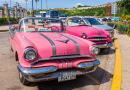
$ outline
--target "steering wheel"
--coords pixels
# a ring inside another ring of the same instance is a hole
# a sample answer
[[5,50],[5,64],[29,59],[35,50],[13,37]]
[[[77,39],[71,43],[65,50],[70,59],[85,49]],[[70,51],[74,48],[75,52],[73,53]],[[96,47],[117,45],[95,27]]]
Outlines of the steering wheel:
[[47,28],[51,28],[53,31],[52,27],[58,28],[57,29],[59,32],[59,28],[55,26],[52,26]]

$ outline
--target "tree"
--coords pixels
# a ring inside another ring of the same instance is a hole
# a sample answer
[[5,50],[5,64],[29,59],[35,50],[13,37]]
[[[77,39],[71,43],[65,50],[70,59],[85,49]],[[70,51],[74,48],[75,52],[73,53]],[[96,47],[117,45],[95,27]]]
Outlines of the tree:
[[37,2],[40,0],[35,0],[36,4],[36,13],[37,11]]
[[82,5],[78,5],[77,7],[82,7]]
[[118,6],[124,7],[126,12],[124,13],[126,14],[130,14],[130,7],[129,9],[130,5],[130,0],[121,0],[123,1],[118,1],[116,2]]
[[29,0],[25,0],[26,4],[26,11],[27,9],[27,1]]

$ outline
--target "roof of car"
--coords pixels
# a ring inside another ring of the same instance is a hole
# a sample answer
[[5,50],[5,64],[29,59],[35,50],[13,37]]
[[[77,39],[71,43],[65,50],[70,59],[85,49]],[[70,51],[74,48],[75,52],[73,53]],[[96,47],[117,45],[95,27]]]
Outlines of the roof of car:
[[84,16],[70,16],[72,17],[68,17],[68,19],[71,18],[92,18],[94,17]]

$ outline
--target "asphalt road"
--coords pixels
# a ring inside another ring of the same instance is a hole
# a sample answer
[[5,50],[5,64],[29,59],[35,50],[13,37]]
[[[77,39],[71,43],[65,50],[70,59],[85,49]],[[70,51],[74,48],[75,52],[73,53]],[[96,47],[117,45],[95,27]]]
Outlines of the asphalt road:
[[[114,58],[114,50],[113,48],[109,49],[105,50],[107,51],[102,51],[102,53],[99,53],[101,54],[97,56],[97,59],[100,60],[101,63],[95,72],[88,74],[80,76],[78,76],[76,80],[69,81],[63,82],[58,83],[57,80],[50,81],[37,83],[32,83],[28,86],[25,86],[20,83],[18,76],[17,66],[17,62],[15,60],[13,53],[10,49],[10,45],[9,38],[8,39],[9,32],[0,32],[0,90],[98,90],[100,86],[101,85],[111,81],[112,75],[112,73],[108,72],[106,67],[108,63],[108,60],[110,60],[110,58]],[[103,79],[105,74],[106,76],[106,74],[110,77],[105,76],[106,79],[102,81],[102,77]]]

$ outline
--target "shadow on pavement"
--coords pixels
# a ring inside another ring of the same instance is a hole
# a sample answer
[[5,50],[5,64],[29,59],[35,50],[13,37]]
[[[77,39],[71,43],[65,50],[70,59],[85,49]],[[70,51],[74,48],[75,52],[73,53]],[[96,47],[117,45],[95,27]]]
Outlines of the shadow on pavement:
[[[77,76],[77,79],[69,81],[62,82],[58,82],[57,80],[50,81],[40,82],[34,83],[30,83],[30,86],[27,87],[35,87],[39,90],[69,90],[76,89],[76,88],[80,89],[84,87],[91,86],[89,85],[94,85],[98,87],[99,84],[98,84],[93,80],[85,74],[86,75]],[[89,74],[89,76],[90,76],[96,80],[100,82],[101,82],[104,74],[105,72],[107,76],[106,78],[108,78],[103,82],[100,84],[110,81],[110,80],[113,76],[112,74],[99,67],[98,67],[96,71],[92,73]]]
[[100,53],[98,54],[101,55],[106,55],[115,53],[115,49],[109,48],[105,48],[107,49],[101,49]]

